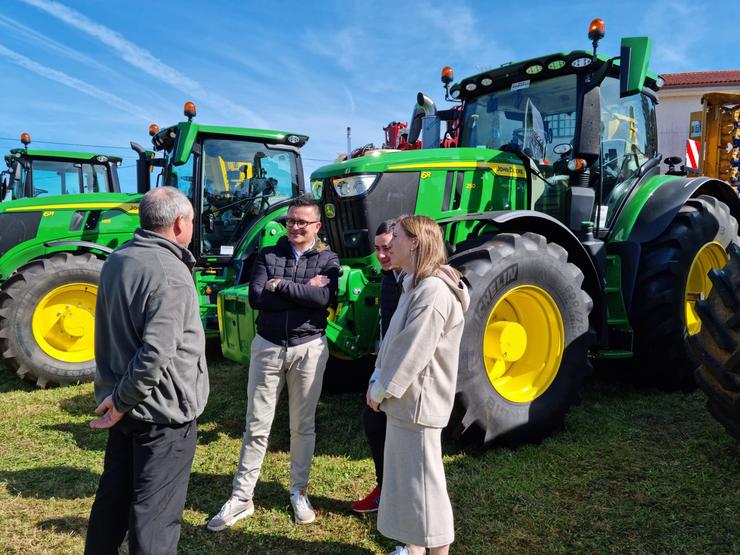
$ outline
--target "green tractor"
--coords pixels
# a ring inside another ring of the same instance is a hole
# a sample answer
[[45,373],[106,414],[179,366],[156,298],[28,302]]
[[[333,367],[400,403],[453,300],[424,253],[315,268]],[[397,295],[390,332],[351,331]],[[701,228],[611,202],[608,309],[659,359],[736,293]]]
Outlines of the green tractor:
[[61,151],[29,150],[30,136],[25,132],[20,137],[25,149],[12,149],[6,157],[7,170],[0,174],[0,331],[0,349],[4,363],[21,377],[32,380],[42,387],[49,383],[71,383],[86,379],[94,372],[93,335],[95,298],[102,259],[116,247],[129,238],[138,224],[137,196],[121,193],[117,171],[122,159],[108,155]]
[[[340,290],[327,333],[334,357],[353,360],[372,354],[375,345],[380,272],[373,255],[372,233],[381,221],[403,214],[425,214],[441,224],[451,253],[450,260],[470,284],[471,297],[461,349],[457,393],[457,431],[478,428],[486,444],[539,441],[561,426],[595,360],[618,359],[651,383],[665,389],[690,389],[698,363],[687,342],[703,329],[694,306],[712,289],[708,271],[724,266],[736,237],[740,203],[731,186],[717,179],[661,175],[655,113],[660,78],[647,69],[652,42],[646,38],[623,38],[619,58],[608,58],[595,52],[604,29],[602,20],[595,20],[588,31],[594,50],[550,54],[476,74],[453,85],[450,69],[442,71],[447,96],[455,106],[438,112],[432,100],[419,93],[407,141],[412,146],[421,135],[424,149],[376,153],[319,168],[311,175],[311,190],[323,206],[322,223],[329,244],[339,255],[343,265]],[[222,347],[226,357],[246,362],[254,330],[244,285],[221,293]],[[456,148],[440,148],[440,121],[448,122],[442,144]]]

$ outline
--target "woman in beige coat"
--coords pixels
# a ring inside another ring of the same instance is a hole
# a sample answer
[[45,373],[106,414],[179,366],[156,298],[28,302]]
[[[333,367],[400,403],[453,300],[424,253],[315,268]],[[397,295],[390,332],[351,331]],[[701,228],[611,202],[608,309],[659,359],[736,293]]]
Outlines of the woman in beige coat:
[[383,410],[388,417],[384,458],[384,483],[378,515],[378,529],[383,535],[407,543],[390,554],[405,555],[424,554],[427,547],[432,555],[446,555],[454,538],[452,507],[447,493],[441,449],[441,431],[450,418],[456,387],[459,347],[464,325],[463,314],[469,303],[468,292],[457,271],[447,265],[443,236],[438,224],[424,216],[406,216],[396,222],[390,250],[391,262],[404,271],[403,293],[380,348],[367,396],[368,404],[375,410]]

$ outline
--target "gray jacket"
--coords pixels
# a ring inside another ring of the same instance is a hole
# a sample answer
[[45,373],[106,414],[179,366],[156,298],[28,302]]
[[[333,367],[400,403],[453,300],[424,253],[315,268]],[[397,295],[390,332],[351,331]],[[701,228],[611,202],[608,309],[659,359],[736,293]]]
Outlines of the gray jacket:
[[95,396],[98,403],[111,393],[116,410],[127,412],[134,419],[161,424],[181,424],[193,420],[203,412],[209,392],[209,382],[205,354],[205,338],[192,273],[195,260],[189,251],[154,232],[138,229],[133,238],[111,254],[103,265],[97,297],[95,324],[95,350],[97,369],[95,380]]
[[443,266],[435,276],[428,277],[412,288],[413,275],[404,277],[402,295],[380,347],[372,380],[371,396],[386,414],[400,420],[430,427],[443,427],[447,425],[452,410],[456,388],[459,348],[464,326],[464,313],[470,303],[467,288],[450,266]]

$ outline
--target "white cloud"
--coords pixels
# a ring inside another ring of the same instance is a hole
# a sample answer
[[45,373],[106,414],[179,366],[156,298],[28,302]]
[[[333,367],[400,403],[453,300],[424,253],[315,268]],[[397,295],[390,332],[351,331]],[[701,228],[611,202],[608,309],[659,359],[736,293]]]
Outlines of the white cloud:
[[216,93],[210,92],[200,83],[175,69],[153,55],[147,50],[133,43],[114,30],[90,19],[83,14],[65,5],[53,0],[21,0],[24,2],[39,9],[96,39],[109,47],[126,62],[153,77],[185,93],[203,101],[233,116],[241,117],[241,123],[261,127],[265,126],[264,120],[252,111]]
[[139,107],[111,93],[102,90],[86,82],[55,69],[43,65],[21,54],[0,45],[0,56],[6,57],[12,62],[36,74],[64,85],[108,104],[146,121],[150,121],[151,117]]
[[99,69],[108,69],[105,65],[82,53],[74,49],[60,43],[41,33],[27,26],[22,24],[16,20],[0,14],[0,25],[11,30],[22,40],[35,43],[51,51],[91,67],[95,67]]
[[709,26],[706,19],[706,12],[701,6],[679,1],[661,1],[653,4],[648,8],[641,23],[641,27],[653,40],[654,48],[652,65],[660,71],[695,71],[700,69],[698,64],[695,60],[699,50],[704,48],[704,43]]

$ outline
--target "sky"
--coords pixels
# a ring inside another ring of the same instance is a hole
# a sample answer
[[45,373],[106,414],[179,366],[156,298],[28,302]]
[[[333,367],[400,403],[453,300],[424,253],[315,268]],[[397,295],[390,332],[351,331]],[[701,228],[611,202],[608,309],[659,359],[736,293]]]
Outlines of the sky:
[[442,108],[446,105],[439,76],[442,66],[453,66],[456,80],[508,62],[577,49],[590,50],[587,29],[592,17],[606,20],[606,36],[599,49],[604,54],[618,55],[620,37],[648,35],[654,40],[651,70],[662,73],[740,68],[732,37],[737,31],[737,1],[545,1],[458,0],[454,2],[380,0],[244,1],[36,0],[0,0],[0,148],[4,151],[20,146],[20,132],[30,132],[34,148],[92,151],[122,156],[121,180],[124,190],[135,191],[134,153],[128,147],[130,140],[149,147],[148,125],[154,121],[163,128],[183,120],[182,105],[189,99],[197,104],[199,123],[273,129],[307,134],[311,138],[302,151],[306,176],[346,150],[346,127],[352,127],[352,145],[383,144],[383,127],[393,120],[408,121],[418,91],[423,91]]

